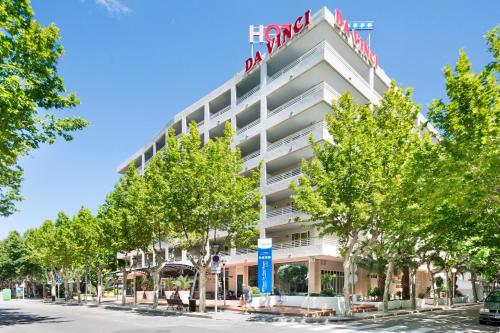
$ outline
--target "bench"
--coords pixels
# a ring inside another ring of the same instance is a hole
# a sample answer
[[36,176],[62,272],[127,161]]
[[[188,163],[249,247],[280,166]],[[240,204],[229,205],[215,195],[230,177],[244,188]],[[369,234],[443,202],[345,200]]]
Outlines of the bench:
[[188,305],[184,304],[181,299],[167,299],[167,308],[170,308],[176,310],[187,310]]

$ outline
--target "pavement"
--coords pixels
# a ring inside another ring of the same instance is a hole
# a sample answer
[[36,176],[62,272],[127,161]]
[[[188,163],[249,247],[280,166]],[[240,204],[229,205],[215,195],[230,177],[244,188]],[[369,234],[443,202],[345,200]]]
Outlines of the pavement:
[[277,333],[281,332],[300,333],[312,333],[316,332],[337,333],[370,332],[382,333],[407,332],[422,333],[447,332],[500,332],[500,327],[479,325],[478,320],[479,305],[390,317],[352,321],[311,323],[302,321],[298,322],[295,318],[279,317],[262,314],[255,315],[226,312],[208,315],[212,318],[181,315],[164,311],[155,312],[147,311],[146,307],[103,307],[54,304],[31,300],[14,300],[0,303],[0,332],[51,332],[90,333],[109,332],[132,333],[140,332],[167,333],[223,333],[227,332],[236,333]]

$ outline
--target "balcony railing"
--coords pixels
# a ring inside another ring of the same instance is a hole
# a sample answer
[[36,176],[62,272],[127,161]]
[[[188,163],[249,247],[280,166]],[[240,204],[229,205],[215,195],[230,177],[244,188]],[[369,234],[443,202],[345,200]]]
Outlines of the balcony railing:
[[296,213],[300,213],[300,211],[296,209],[291,206],[287,206],[285,207],[279,208],[271,210],[266,212],[266,218],[270,218],[280,216],[290,215]]
[[256,150],[258,151],[255,151],[250,154],[243,157],[243,159],[245,162],[254,158],[260,156],[260,150]]
[[237,130],[237,134],[239,135],[243,133],[251,128],[252,128],[260,124],[260,118],[259,118],[244,126]]
[[314,129],[322,125],[322,122],[318,122],[311,126],[303,129],[291,135],[277,141],[269,145],[268,146],[267,151],[271,151],[277,149],[282,146],[293,142],[301,139],[307,136],[312,133]]
[[243,95],[237,98],[237,102],[238,104],[242,102],[247,99],[258,91],[260,90],[260,85],[257,85],[249,91]]
[[267,117],[270,118],[275,115],[302,101],[313,94],[322,90],[323,86],[323,82],[316,85],[309,89],[305,92],[299,95],[285,103],[279,106],[274,109],[269,111]]
[[300,57],[283,68],[268,78],[268,84],[277,79],[283,75],[291,70],[299,64],[308,58],[317,53],[321,50],[323,46],[323,42],[322,42],[311,49],[304,54]]
[[311,241],[310,237],[305,239],[294,240],[290,242],[277,243],[273,244],[272,249],[274,250],[287,249],[301,247],[309,246],[311,245]]
[[229,105],[215,113],[210,115],[210,119],[214,119],[229,111],[231,108],[231,106]]
[[241,255],[255,253],[258,251],[255,249],[251,249],[237,248],[235,252],[236,252],[236,255]]
[[200,127],[204,125],[204,120],[201,120],[201,121],[197,123],[197,127]]
[[267,185],[282,181],[283,180],[302,174],[302,168],[296,168],[291,170],[274,176],[267,178]]

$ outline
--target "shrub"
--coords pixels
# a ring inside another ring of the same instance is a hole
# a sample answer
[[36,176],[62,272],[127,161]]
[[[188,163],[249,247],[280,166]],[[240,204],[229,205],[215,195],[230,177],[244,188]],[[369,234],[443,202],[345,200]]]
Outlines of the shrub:
[[190,288],[192,281],[192,280],[185,276],[179,276],[175,281],[175,286],[179,288],[181,290],[186,290]]
[[251,286],[250,288],[253,296],[260,295],[260,293],[259,288],[255,286]]
[[335,296],[335,294],[333,290],[334,289],[324,289],[326,290],[322,290],[320,293],[321,296],[331,297]]
[[285,264],[287,265],[280,266],[277,271],[277,276],[279,280],[284,283],[288,284],[290,291],[296,292],[298,286],[303,285],[307,283],[307,276],[308,270],[306,266],[297,264]]
[[418,298],[422,299],[425,298],[426,294],[423,292],[422,292],[418,294]]
[[382,294],[381,289],[377,287],[371,287],[370,289],[369,287],[368,294],[369,296],[377,298],[381,296]]
[[318,293],[312,292],[314,293],[309,293],[309,296],[312,297],[316,297],[320,296],[320,293]]
[[437,276],[435,279],[435,284],[437,288],[439,288],[443,287],[444,283],[444,281],[442,277],[441,276]]

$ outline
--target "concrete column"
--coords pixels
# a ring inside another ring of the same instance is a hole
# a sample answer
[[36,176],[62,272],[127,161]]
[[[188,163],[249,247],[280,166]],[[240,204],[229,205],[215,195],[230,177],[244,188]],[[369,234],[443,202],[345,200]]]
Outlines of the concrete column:
[[231,248],[230,251],[230,256],[235,256],[236,254],[236,248]]
[[232,109],[234,109],[237,104],[236,87],[234,84],[230,89],[230,104]]
[[183,261],[183,262],[188,260],[187,257],[187,252],[186,250],[182,250],[181,255],[181,261]]
[[144,174],[145,168],[145,156],[144,151],[141,155],[141,174]]
[[182,133],[186,134],[188,131],[188,129],[186,117],[182,117],[181,120],[181,129]]
[[210,125],[209,127],[210,122],[210,118],[209,103],[205,103],[204,106],[204,122],[205,126],[204,135],[204,141],[206,144],[209,140],[209,131]]
[[146,266],[145,261],[145,253],[143,252],[141,252],[142,259],[141,264],[142,262],[142,267],[145,267]]
[[152,255],[153,266],[156,266],[156,254],[154,249],[153,248]]
[[318,292],[320,291],[319,280],[319,275],[317,269],[317,259],[314,257],[309,257],[308,264],[308,292],[310,293],[314,292]]
[[153,155],[155,155],[157,151],[156,146],[156,141],[154,141],[152,146],[153,150]]
[[260,66],[260,84],[261,90],[265,88],[267,85],[267,62],[262,62]]
[[168,261],[169,257],[169,248],[167,243],[165,246],[165,260]]
[[130,265],[131,268],[133,265],[133,257],[131,254],[129,258],[130,260],[129,259]]

